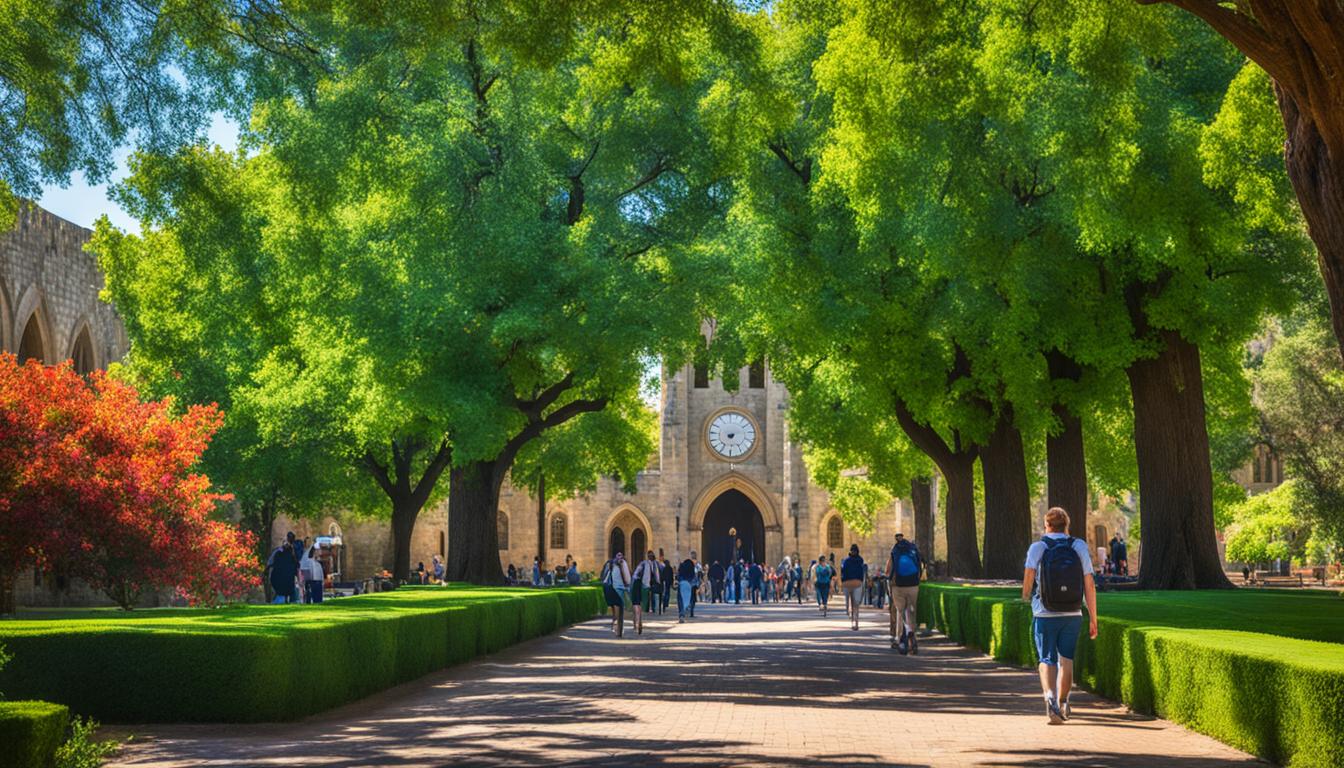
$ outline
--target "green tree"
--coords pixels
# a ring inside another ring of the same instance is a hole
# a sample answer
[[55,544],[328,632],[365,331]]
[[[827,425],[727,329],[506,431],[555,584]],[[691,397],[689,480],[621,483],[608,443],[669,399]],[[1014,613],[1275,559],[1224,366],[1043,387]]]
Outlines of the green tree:
[[[1337,74],[1344,69],[1344,6],[1337,0],[1245,0],[1229,4],[1214,0],[1136,0],[1143,4],[1169,3],[1198,17],[1234,45],[1274,80],[1274,92],[1286,137],[1285,165],[1311,237],[1317,247],[1320,270],[1332,314],[1334,335],[1340,350],[1344,354],[1344,85]],[[1261,166],[1254,164],[1245,169],[1251,177],[1260,176]]]
[[1290,561],[1302,559],[1311,530],[1310,525],[1300,515],[1301,505],[1295,481],[1288,481],[1271,491],[1244,500],[1231,511],[1232,521],[1228,528],[1226,554],[1228,560],[1256,565],[1276,560]]
[[1313,522],[1318,539],[1344,545],[1344,415],[1339,404],[1344,401],[1344,374],[1326,318],[1305,312],[1286,327],[1287,333],[1266,352],[1262,366],[1253,374],[1257,388],[1256,402],[1261,416],[1264,438],[1283,459],[1288,474],[1295,479],[1294,498],[1301,512]]

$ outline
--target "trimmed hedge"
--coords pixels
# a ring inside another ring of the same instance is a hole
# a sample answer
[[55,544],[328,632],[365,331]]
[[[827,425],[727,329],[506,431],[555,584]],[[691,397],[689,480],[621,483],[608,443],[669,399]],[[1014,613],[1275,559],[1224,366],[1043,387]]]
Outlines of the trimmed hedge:
[[[1124,597],[1102,594],[1097,640],[1082,632],[1075,664],[1075,678],[1090,690],[1128,705],[1132,710],[1172,720],[1239,749],[1291,766],[1344,766],[1344,645],[1231,630],[1160,626],[1105,615],[1107,601]],[[959,643],[980,649],[997,659],[1027,667],[1036,666],[1030,606],[1006,591],[926,583],[920,591],[918,611],[922,621]],[[1273,614],[1243,613],[1246,625],[1275,623]],[[1215,593],[1211,599],[1221,595],[1235,609],[1236,593]]]
[[17,701],[13,702],[0,702],[0,768],[47,768],[53,765],[57,748],[65,741],[70,715],[67,706],[41,701]]
[[87,618],[0,623],[0,639],[15,659],[0,675],[0,689],[11,695],[44,699],[68,705],[74,712],[106,722],[243,722],[292,720],[337,706],[423,675],[587,619],[606,609],[600,589],[586,586],[544,590],[455,587],[406,588],[388,593],[336,600],[314,606],[239,606],[215,610],[169,609],[131,613],[85,612]]

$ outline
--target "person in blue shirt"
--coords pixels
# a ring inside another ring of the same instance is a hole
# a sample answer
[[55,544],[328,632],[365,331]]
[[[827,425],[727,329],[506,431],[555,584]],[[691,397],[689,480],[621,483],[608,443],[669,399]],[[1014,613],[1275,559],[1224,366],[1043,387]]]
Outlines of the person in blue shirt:
[[856,631],[859,629],[859,618],[863,597],[864,586],[865,564],[859,553],[859,548],[857,544],[852,544],[849,551],[849,556],[842,561],[840,574],[846,605],[846,611],[851,620],[851,628]]
[[814,570],[814,578],[816,595],[823,617],[827,616],[831,581],[835,575],[835,569],[828,564],[826,555],[820,555]]
[[[1069,515],[1060,507],[1051,507],[1044,516],[1045,535],[1029,547],[1025,563],[1022,598],[1031,603],[1033,614],[1033,634],[1038,654],[1038,669],[1049,723],[1054,724],[1066,722],[1071,714],[1069,698],[1073,682],[1073,661],[1082,624],[1081,605],[1086,605],[1090,619],[1089,636],[1095,639],[1098,633],[1095,586],[1089,548],[1085,540],[1071,537],[1068,533]],[[1059,605],[1057,595],[1071,595],[1072,603],[1067,609]],[[1082,600],[1076,597],[1081,590]]]

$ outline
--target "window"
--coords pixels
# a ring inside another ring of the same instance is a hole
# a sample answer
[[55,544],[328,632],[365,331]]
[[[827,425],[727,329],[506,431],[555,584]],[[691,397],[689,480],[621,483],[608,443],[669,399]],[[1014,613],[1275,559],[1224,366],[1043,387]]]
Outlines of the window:
[[507,515],[504,511],[500,510],[497,514],[497,529],[498,549],[502,550],[506,550],[510,548],[509,541],[509,519]]
[[755,389],[763,389],[765,386],[765,365],[763,359],[758,359],[750,364],[748,372],[748,388]]
[[1252,483],[1259,483],[1263,482],[1262,458],[1258,449],[1253,459]]
[[834,515],[827,521],[827,549],[843,549],[843,521],[839,515]]
[[567,547],[567,518],[562,514],[557,513],[552,518],[550,524],[550,549],[563,549]]
[[708,368],[706,364],[696,363],[694,366],[694,380],[693,387],[699,389],[708,388],[709,384]]

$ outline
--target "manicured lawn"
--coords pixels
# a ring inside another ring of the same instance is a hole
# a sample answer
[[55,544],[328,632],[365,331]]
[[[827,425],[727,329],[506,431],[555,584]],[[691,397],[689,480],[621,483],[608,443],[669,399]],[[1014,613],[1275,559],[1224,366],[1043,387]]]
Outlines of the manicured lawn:
[[[1344,643],[1344,601],[1336,592],[1288,590],[1237,589],[1229,590],[1153,592],[1149,591],[1101,592],[1098,597],[1100,616],[1117,619],[1140,626],[1211,629],[1261,633],[1307,640]],[[972,587],[988,595],[1010,598],[1020,596],[1020,588]]]
[[316,606],[249,605],[212,609],[160,609],[128,613],[105,610],[27,612],[24,618],[0,622],[0,641],[15,657],[0,675],[0,689],[7,697],[40,699],[68,705],[73,712],[112,722],[229,721],[289,720],[330,708],[427,673],[591,617],[605,608],[600,589],[586,586],[549,589],[451,587],[406,588],[394,592],[335,600]]

